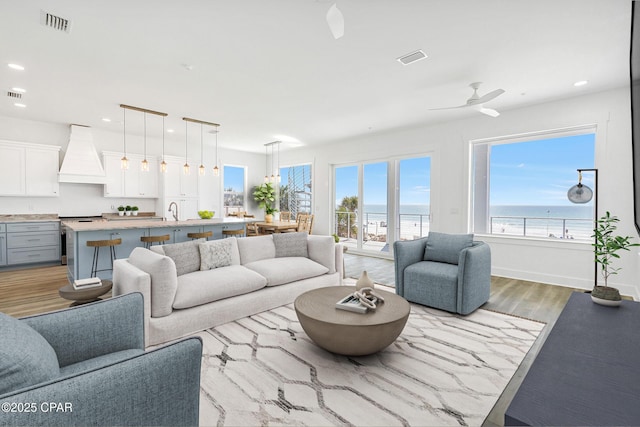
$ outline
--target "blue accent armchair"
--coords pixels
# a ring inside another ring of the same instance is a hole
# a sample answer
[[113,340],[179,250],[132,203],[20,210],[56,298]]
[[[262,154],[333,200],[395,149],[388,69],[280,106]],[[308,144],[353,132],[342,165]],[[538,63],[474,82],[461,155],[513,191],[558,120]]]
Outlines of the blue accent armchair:
[[55,312],[18,319],[0,313],[0,425],[61,426],[84,425],[172,425],[199,425],[200,370],[203,344],[199,338],[190,338],[147,352],[144,348],[143,299],[141,294],[135,293]]
[[473,240],[473,235],[449,234],[430,232],[428,237],[409,241],[394,241],[394,260],[396,293],[409,301],[435,308],[465,315],[472,312],[488,301],[490,296],[491,276],[491,259],[490,246],[483,242]]

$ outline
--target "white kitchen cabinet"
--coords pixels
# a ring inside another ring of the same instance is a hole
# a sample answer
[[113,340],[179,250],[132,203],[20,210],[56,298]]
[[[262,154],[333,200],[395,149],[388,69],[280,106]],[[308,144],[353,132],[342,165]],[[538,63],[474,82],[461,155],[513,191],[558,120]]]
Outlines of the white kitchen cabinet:
[[104,185],[104,197],[124,197],[124,171],[121,167],[121,155],[103,153],[103,166],[105,170],[106,182]]
[[104,186],[104,197],[111,197],[152,198],[158,198],[158,162],[156,158],[151,156],[146,156],[149,163],[149,171],[141,171],[141,163],[145,156],[134,154],[128,154],[129,164],[128,169],[124,170],[121,167],[121,161],[122,153],[117,153],[103,152],[103,163],[106,175],[106,183]]
[[59,183],[58,179],[59,161],[59,151],[55,150],[47,149],[28,148],[26,151],[26,194],[30,196],[50,196],[54,197],[59,195]]
[[59,155],[60,147],[47,145],[5,141],[0,141],[0,196],[58,197],[59,193],[58,174],[59,168]]
[[167,163],[167,170],[163,175],[164,194],[165,198],[179,198],[198,197],[198,164],[189,160],[190,168],[190,173],[187,175],[184,174],[184,158],[171,157],[167,156],[165,159]]

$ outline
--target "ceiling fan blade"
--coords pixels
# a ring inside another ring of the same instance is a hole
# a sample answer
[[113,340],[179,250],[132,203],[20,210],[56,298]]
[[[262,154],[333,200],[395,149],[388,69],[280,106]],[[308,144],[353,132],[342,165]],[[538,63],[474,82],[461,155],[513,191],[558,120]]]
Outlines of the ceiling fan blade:
[[486,115],[493,117],[497,117],[501,114],[499,112],[493,109],[487,108],[480,106],[476,108],[478,111]]
[[463,105],[455,106],[451,107],[433,108],[429,109],[430,111],[439,110],[445,110],[462,108],[469,107],[468,103]]
[[505,92],[503,89],[497,89],[482,96],[478,99],[473,102],[475,104],[480,104],[485,103],[497,97]]
[[337,8],[337,4],[333,4],[328,11],[326,17],[327,23],[335,39],[341,38],[344,34],[344,17],[341,11]]

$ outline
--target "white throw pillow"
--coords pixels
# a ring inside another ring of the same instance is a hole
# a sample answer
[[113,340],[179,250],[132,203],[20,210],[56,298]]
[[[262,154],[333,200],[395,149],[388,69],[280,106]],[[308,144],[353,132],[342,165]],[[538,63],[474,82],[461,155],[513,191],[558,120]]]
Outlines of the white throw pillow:
[[276,233],[272,235],[275,248],[276,257],[308,257],[307,240],[308,232],[295,232],[293,233]]
[[[199,244],[200,258],[200,270],[208,270],[216,268],[240,264],[238,262],[234,263],[234,253],[238,253],[236,238],[227,238],[225,239],[204,242]],[[238,260],[239,261],[239,256],[237,256]]]

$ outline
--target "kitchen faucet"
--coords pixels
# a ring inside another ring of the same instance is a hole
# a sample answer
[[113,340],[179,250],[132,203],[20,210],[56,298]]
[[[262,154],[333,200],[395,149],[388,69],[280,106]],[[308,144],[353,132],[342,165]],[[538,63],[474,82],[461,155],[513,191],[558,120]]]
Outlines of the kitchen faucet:
[[[168,212],[172,212],[175,221],[178,221],[178,205],[175,203],[177,202],[171,202],[169,206]],[[175,206],[175,213],[172,209],[172,206]]]

